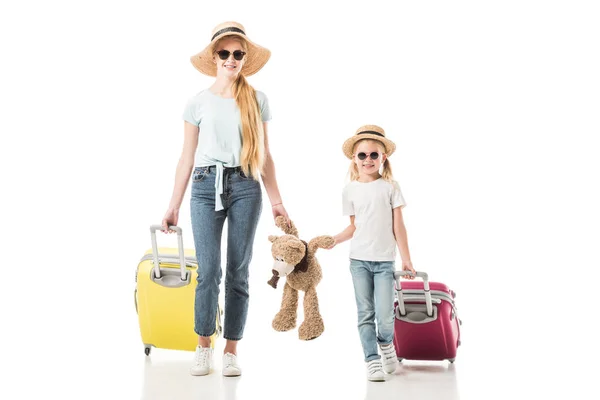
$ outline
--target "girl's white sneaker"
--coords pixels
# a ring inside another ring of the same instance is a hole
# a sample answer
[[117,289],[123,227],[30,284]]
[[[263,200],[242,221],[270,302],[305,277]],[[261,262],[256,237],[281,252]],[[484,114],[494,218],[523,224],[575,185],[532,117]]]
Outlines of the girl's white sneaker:
[[367,362],[366,366],[367,370],[367,377],[369,381],[384,381],[384,373],[382,369],[382,364],[380,359],[378,359]]
[[396,370],[398,363],[397,355],[393,343],[389,344],[380,346],[381,351],[382,355],[382,361],[384,373],[393,374]]

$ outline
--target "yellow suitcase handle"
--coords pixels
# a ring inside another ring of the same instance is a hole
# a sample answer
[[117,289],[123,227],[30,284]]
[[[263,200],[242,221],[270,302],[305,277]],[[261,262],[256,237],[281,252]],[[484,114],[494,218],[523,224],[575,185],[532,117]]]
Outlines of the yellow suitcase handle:
[[[151,225],[150,227],[154,265],[153,273],[156,278],[160,278],[161,276],[158,254],[158,248],[157,244],[156,231],[158,230],[162,231],[162,225]],[[186,265],[182,235],[182,229],[177,226],[169,226],[169,229],[173,230],[177,233],[178,241],[178,246],[180,263],[181,271],[181,280],[186,282],[187,278],[187,274]]]

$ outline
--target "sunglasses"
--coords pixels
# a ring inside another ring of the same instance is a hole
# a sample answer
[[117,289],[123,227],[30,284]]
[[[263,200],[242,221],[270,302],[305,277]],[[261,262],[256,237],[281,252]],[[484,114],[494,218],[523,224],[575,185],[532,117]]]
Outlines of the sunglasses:
[[366,159],[368,155],[369,157],[370,155],[371,160],[375,160],[379,158],[379,153],[377,152],[372,152],[369,154],[363,153],[365,152],[361,152],[357,154],[358,159],[361,160],[361,161]]
[[242,60],[246,54],[246,53],[240,50],[236,50],[231,53],[230,51],[226,50],[221,50],[216,52],[221,60],[226,60],[229,58],[230,54],[233,54],[234,59],[238,61]]

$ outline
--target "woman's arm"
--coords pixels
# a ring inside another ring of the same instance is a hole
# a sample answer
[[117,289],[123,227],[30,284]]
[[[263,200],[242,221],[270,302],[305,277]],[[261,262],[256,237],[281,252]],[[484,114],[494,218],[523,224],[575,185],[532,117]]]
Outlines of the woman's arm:
[[198,142],[199,128],[188,122],[184,122],[184,140],[183,149],[178,163],[176,169],[174,186],[170,203],[162,222],[163,232],[173,232],[167,229],[169,225],[177,225],[179,210],[184,197],[194,163],[195,153]]
[[403,219],[402,211],[402,207],[397,207],[393,209],[393,230],[402,261],[402,270],[408,270],[414,273],[416,273],[412,265],[408,244],[407,233],[405,225]]
[[268,136],[267,123],[263,122],[265,154],[265,160],[264,171],[261,177],[271,205],[274,219],[275,218],[280,215],[284,216],[285,218],[289,220],[288,215],[283,205],[280,192],[277,184],[275,166],[269,147]]

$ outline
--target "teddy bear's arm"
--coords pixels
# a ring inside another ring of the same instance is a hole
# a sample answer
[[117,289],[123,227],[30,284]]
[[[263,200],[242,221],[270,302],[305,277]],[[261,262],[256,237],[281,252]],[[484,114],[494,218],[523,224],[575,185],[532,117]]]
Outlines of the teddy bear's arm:
[[314,254],[318,248],[327,248],[334,244],[334,238],[331,236],[327,235],[323,235],[314,238],[309,242],[308,247],[310,252]]

